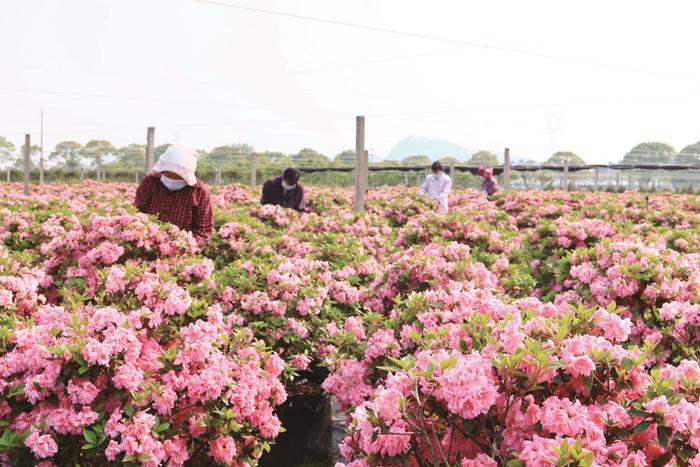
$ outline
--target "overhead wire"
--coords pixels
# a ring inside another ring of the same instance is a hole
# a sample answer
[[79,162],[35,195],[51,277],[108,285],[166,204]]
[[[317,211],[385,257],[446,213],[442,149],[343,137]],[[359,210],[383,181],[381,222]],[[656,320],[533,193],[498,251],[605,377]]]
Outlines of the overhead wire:
[[368,25],[319,17],[297,14],[280,11],[247,6],[214,0],[191,0],[198,3],[220,6],[252,12],[334,25],[415,38],[454,44],[486,50],[491,50],[551,60],[612,69],[629,72],[640,73],[669,78],[685,80],[700,81],[700,77],[689,77],[664,73],[656,71],[624,66],[615,64],[598,62],[577,58],[554,55],[470,41],[401,30]]
[[82,92],[83,91],[71,91],[44,89],[28,88],[0,87],[0,91],[17,92],[33,93],[53,95],[65,95],[82,97],[99,98],[126,100],[149,101],[154,102],[166,102],[180,104],[189,104],[224,107],[235,109],[248,110],[261,110],[252,107],[238,106],[226,104],[219,102],[210,102],[163,98],[142,96],[115,95],[111,94]]
[[[470,47],[529,56],[546,59],[589,65],[679,79],[697,80],[697,77],[685,77],[647,70],[585,60],[576,58],[551,55],[508,47],[413,32],[317,17],[259,8],[212,0],[192,0],[198,3],[227,7],[255,13],[265,14],[323,23],[421,39],[436,41]],[[233,107],[225,104],[210,102],[199,102],[175,99],[168,99],[139,96],[130,96],[58,90],[14,88],[2,87],[0,91],[27,92],[73,96],[178,103],[212,105],[244,109],[246,107]],[[590,101],[581,101],[561,104],[529,104],[506,106],[459,108],[404,112],[367,114],[374,118],[458,112],[469,112],[542,108],[557,106],[582,105],[594,103]],[[251,124],[290,123],[294,120],[244,120],[213,123],[162,124],[157,126],[165,128],[222,126],[242,124]],[[435,53],[428,53],[409,56],[372,60],[355,64],[340,65],[334,68],[339,68],[432,55]],[[112,126],[126,128],[140,128],[141,125],[115,124]],[[295,73],[304,73],[315,70],[299,70]],[[336,119],[346,119],[345,115]]]

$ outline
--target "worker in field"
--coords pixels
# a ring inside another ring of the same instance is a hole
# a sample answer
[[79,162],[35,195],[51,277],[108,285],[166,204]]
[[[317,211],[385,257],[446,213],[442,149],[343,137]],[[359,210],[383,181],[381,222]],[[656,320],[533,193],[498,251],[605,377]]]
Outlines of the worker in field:
[[192,232],[200,246],[206,243],[210,238],[213,228],[213,215],[211,197],[208,187],[195,176],[198,155],[193,148],[179,144],[171,146],[162,154],[150,173],[143,178],[136,192],[135,205],[140,212],[157,216],[160,221],[175,225],[181,229]]
[[487,165],[480,167],[477,172],[477,175],[482,177],[483,181],[478,191],[482,193],[488,197],[494,194],[499,191],[498,183],[496,179],[493,174],[493,168],[487,164]]
[[297,169],[291,168],[286,168],[281,176],[275,177],[268,180],[264,183],[262,190],[261,204],[265,205],[270,204],[294,209],[301,212],[305,211],[305,205],[306,201],[303,186],[299,183],[300,173]]
[[444,214],[448,212],[448,196],[452,186],[452,179],[444,173],[444,167],[438,160],[431,165],[432,174],[427,176],[420,190],[421,194],[426,195],[433,200],[437,200],[441,206],[441,210]]

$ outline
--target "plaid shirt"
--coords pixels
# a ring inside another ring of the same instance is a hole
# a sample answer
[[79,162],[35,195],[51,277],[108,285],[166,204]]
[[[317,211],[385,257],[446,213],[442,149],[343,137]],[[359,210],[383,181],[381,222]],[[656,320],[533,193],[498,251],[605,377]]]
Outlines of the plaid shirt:
[[480,190],[490,196],[494,194],[499,190],[498,185],[496,179],[491,177],[483,181],[481,185]]
[[195,185],[172,191],[165,187],[160,180],[160,173],[153,172],[146,175],[142,180],[136,192],[135,205],[139,211],[148,214],[156,215],[160,221],[170,223],[177,226],[183,230],[191,231],[200,245],[206,243],[209,239],[213,230],[213,214],[210,191],[199,179]]

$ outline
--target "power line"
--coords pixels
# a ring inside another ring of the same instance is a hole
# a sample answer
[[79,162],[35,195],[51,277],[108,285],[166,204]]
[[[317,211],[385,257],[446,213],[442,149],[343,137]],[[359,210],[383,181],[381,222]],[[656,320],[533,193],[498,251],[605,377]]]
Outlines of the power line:
[[97,93],[91,93],[76,91],[53,90],[49,89],[1,87],[0,87],[0,91],[17,92],[57,95],[63,95],[83,97],[94,98],[100,98],[126,100],[132,100],[156,102],[165,102],[181,104],[194,104],[216,106],[237,109],[253,110],[255,108],[238,106],[233,106],[216,102],[211,102],[193,101],[150,97],[142,96],[132,96],[116,95]]
[[407,60],[457,52],[453,49],[446,50],[409,55],[390,57],[345,64],[337,65],[337,66],[313,68],[291,71],[290,74],[305,74],[317,72],[324,72],[339,69],[351,68],[360,66],[385,63],[388,62]]
[[380,27],[310,16],[252,7],[210,0],[192,0],[196,2],[220,6],[258,13],[329,24],[409,37],[448,43],[487,50],[491,50],[533,57],[611,69],[629,72],[640,73],[676,79],[698,81],[699,77],[687,77],[648,70],[622,66],[613,64],[590,61],[576,58],[545,54],[541,53],[463,40]]

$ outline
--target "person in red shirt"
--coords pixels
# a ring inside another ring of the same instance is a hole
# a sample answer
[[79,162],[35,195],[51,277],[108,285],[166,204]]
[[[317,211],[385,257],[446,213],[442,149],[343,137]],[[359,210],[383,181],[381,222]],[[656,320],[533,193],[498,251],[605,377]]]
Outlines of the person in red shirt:
[[143,178],[137,190],[134,204],[140,212],[157,216],[160,221],[170,223],[184,230],[192,232],[199,245],[203,245],[210,239],[213,228],[213,214],[210,191],[195,175],[197,163],[197,154],[195,150],[187,146],[178,144],[169,147],[161,156],[151,172]]
[[498,183],[496,179],[493,175],[493,168],[488,164],[484,166],[479,168],[476,174],[484,179],[479,189],[479,192],[484,194],[488,197],[493,195],[499,191]]

